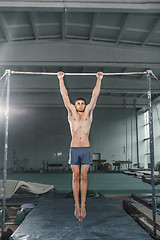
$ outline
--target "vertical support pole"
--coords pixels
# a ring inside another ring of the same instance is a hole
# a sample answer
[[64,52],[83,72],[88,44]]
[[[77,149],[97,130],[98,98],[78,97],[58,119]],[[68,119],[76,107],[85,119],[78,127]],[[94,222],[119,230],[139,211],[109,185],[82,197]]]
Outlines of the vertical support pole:
[[3,176],[3,190],[2,207],[2,234],[4,231],[5,225],[5,221],[6,203],[6,188],[7,170],[7,166],[8,148],[8,133],[9,115],[9,109],[10,91],[10,70],[6,70],[7,74],[6,76],[7,86],[7,93],[6,102],[5,119],[5,134],[4,151],[4,159]]
[[147,90],[148,102],[149,120],[149,127],[150,145],[150,152],[151,170],[151,177],[152,195],[152,204],[153,222],[154,235],[156,238],[156,203],[155,190],[155,186],[154,169],[154,149],[153,132],[153,124],[152,111],[151,94],[151,77],[149,71],[147,71],[147,86],[148,92]]
[[[130,159],[132,163],[133,157],[133,111],[131,108],[131,159]],[[128,171],[129,169],[129,163],[128,165]]]
[[138,129],[138,117],[136,107],[136,100],[134,100],[134,109],[136,121],[136,140],[137,154],[137,168],[141,167],[140,166],[139,157],[139,144]]
[[128,130],[127,121],[127,112],[126,103],[126,99],[123,100],[125,115],[125,134],[126,132],[125,137],[125,152],[126,156],[125,157],[125,161],[127,161],[128,151],[128,147],[127,149],[128,145],[128,137],[127,128]]

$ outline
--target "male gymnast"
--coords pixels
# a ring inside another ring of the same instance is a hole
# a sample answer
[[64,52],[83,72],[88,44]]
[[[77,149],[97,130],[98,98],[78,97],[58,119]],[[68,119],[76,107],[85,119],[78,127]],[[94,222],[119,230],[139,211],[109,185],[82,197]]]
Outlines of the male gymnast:
[[[71,134],[72,138],[70,147],[69,158],[69,163],[71,167],[73,174],[72,185],[75,204],[75,208],[74,215],[79,221],[83,221],[86,216],[86,211],[85,206],[87,190],[87,174],[89,166],[92,162],[92,155],[89,140],[89,134],[93,115],[93,111],[96,105],[97,99],[100,93],[101,81],[103,77],[103,73],[99,71],[96,75],[97,79],[96,85],[92,93],[92,96],[89,104],[86,106],[85,99],[81,98],[76,99],[74,106],[70,101],[67,90],[64,83],[64,78],[63,80],[65,74],[62,72],[58,72],[57,75],[58,75],[60,90],[65,106],[68,111],[68,119],[70,126]],[[79,202],[79,177],[81,174],[81,182],[80,186],[81,196],[81,205]],[[81,171],[79,170],[81,165]]]

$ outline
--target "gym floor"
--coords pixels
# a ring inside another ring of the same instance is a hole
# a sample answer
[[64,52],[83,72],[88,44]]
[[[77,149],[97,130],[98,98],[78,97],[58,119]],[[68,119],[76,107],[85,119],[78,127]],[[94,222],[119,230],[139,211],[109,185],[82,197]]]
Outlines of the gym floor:
[[[121,195],[140,194],[151,193],[151,187],[150,185],[143,182],[142,181],[142,180],[137,178],[133,176],[127,175],[123,173],[101,173],[103,172],[93,173],[89,172],[88,175],[88,189],[91,190],[100,192],[104,195]],[[72,190],[72,173],[54,172],[50,172],[52,173],[8,173],[7,178],[7,179],[33,182],[46,184],[50,184],[55,186],[57,192],[68,192]],[[156,190],[159,194],[160,191],[160,185],[156,186]]]
[[[152,238],[123,210],[121,204],[123,199],[124,199],[131,194],[151,194],[151,186],[147,184],[143,183],[141,179],[121,173],[88,173],[88,189],[98,192],[101,196],[98,198],[87,198],[86,206],[87,208],[87,217],[83,222],[79,222],[74,216],[74,203],[73,198],[67,198],[67,193],[71,191],[72,173],[63,173],[55,172],[53,173],[8,173],[7,179],[20,180],[54,185],[56,189],[56,193],[52,192],[41,196],[37,199],[32,199],[37,201],[38,205],[28,214],[23,222],[14,233],[10,239],[17,240],[25,239],[26,240],[45,239],[49,240],[68,239],[86,240],[97,239],[103,240],[112,239],[132,239],[147,240]],[[25,202],[26,200],[23,194],[18,199],[18,201]],[[16,201],[14,197],[7,201],[8,202]],[[160,189],[158,185],[156,188],[157,194]]]

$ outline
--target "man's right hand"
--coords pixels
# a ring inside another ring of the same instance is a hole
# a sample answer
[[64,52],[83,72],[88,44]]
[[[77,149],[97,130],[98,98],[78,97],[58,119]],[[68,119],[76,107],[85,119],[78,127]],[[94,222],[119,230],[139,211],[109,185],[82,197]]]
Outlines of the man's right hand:
[[102,80],[103,76],[103,72],[97,72],[96,76],[97,78]]
[[57,73],[58,78],[63,78],[65,74],[63,74],[65,73],[61,71]]

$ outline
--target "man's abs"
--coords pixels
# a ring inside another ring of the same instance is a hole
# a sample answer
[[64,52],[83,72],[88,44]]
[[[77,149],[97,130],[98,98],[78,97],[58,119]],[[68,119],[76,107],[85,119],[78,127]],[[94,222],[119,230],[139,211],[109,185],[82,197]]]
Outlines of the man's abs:
[[90,145],[88,137],[88,133],[87,135],[83,130],[79,131],[75,132],[77,133],[73,132],[75,133],[72,132],[72,136],[71,147],[89,147]]

